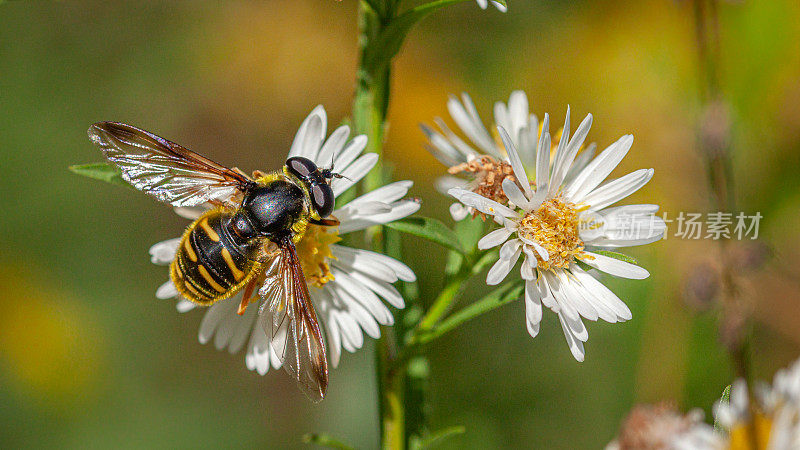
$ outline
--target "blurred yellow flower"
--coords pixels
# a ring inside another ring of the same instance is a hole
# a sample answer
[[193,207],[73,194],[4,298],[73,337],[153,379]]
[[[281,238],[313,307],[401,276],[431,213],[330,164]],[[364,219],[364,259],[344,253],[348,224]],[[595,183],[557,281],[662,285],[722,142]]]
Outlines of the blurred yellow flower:
[[88,312],[79,307],[79,302],[70,302],[67,293],[41,284],[41,281],[28,278],[21,272],[0,266],[0,283],[9,288],[0,299],[0,362],[12,385],[23,395],[39,401],[47,408],[53,409],[83,401],[87,398],[84,393],[96,390],[88,388],[98,380],[103,357],[102,338],[96,334],[98,327]]

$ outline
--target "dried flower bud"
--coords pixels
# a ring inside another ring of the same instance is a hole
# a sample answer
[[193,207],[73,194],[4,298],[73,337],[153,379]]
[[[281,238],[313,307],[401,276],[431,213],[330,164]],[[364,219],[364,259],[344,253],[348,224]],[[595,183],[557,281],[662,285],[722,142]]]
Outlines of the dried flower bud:
[[698,410],[692,411],[685,415],[680,414],[675,407],[669,403],[663,402],[656,405],[637,405],[623,422],[617,439],[605,449],[624,450],[661,450],[669,448],[676,437],[690,430],[692,426],[702,420],[702,413]]
[[742,271],[754,271],[760,269],[773,255],[772,249],[765,243],[758,241],[743,242],[732,250],[733,264],[736,269]]
[[684,288],[684,303],[691,309],[697,312],[706,311],[711,307],[719,291],[720,280],[718,272],[711,264],[705,263],[701,263],[694,266],[691,270],[686,280]]

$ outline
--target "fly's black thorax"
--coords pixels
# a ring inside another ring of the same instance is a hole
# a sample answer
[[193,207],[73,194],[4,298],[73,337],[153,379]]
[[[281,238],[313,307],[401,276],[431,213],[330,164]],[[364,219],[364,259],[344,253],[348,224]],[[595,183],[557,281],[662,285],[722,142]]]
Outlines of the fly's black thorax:
[[266,237],[272,240],[285,236],[290,233],[293,226],[307,214],[306,200],[304,191],[294,183],[279,179],[253,189],[247,193],[239,210],[231,219],[229,228],[235,236],[243,242],[262,237]]

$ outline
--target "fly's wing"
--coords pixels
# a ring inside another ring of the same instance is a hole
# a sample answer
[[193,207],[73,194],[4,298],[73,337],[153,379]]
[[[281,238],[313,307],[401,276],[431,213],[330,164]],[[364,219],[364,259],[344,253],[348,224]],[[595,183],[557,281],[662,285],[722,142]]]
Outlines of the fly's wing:
[[262,313],[269,313],[273,319],[264,322],[265,332],[272,337],[271,346],[283,363],[283,367],[299,384],[302,390],[315,402],[322,400],[326,392],[328,381],[328,374],[326,352],[319,325],[295,247],[289,237],[276,243],[280,251],[273,259],[265,264],[266,279],[258,294],[265,300],[261,305]]
[[88,130],[88,134],[93,143],[101,149],[107,159],[121,169],[123,179],[138,189],[162,201],[177,207],[187,207],[199,205],[208,202],[226,202],[253,182],[240,172],[235,171],[188,150],[177,144],[148,132],[126,124],[111,122],[100,122],[92,125]]

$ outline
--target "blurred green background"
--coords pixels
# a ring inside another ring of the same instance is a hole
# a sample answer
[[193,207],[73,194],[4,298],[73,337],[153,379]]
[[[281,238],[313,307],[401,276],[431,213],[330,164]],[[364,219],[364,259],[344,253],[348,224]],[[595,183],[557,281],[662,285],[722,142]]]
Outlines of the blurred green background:
[[[86,137],[87,125],[100,120],[123,121],[151,130],[226,164],[249,170],[279,167],[297,127],[314,105],[324,104],[334,125],[350,113],[356,57],[356,1],[309,0],[244,2],[170,1],[20,1],[0,4],[0,420],[0,447],[169,448],[233,447],[300,448],[303,433],[328,432],[360,448],[373,448],[379,439],[371,341],[356,355],[346,355],[332,375],[327,399],[313,406],[281,371],[261,377],[246,370],[243,354],[231,355],[196,342],[201,313],[177,314],[173,302],[154,299],[155,288],[167,278],[166,269],[150,265],[147,249],[153,242],[177,236],[187,223],[142,194],[72,175],[67,166],[101,159]],[[711,207],[695,139],[701,108],[698,92],[697,54],[691,3],[665,0],[615,1],[512,0],[506,15],[467,2],[434,15],[413,32],[396,63],[386,156],[398,179],[415,179],[413,194],[425,200],[421,213],[449,221],[446,200],[428,182],[445,169],[426,152],[417,124],[446,114],[447,94],[469,91],[488,127],[493,103],[516,89],[526,89],[535,113],[549,112],[559,124],[569,103],[575,122],[591,111],[595,118],[590,138],[603,148],[625,133],[635,133],[634,147],[615,175],[646,166],[657,169],[653,181],[628,201],[660,203],[671,219],[680,211],[705,212]],[[630,306],[635,319],[623,324],[590,323],[586,362],[574,362],[553,314],[546,314],[541,335],[532,340],[525,331],[522,303],[515,303],[469,323],[432,347],[433,429],[462,424],[468,431],[448,443],[449,448],[599,448],[609,441],[632,404],[672,398],[680,408],[709,407],[733,376],[716,328],[717,312],[693,313],[683,301],[687,277],[701,264],[714,264],[717,243],[671,239],[630,251],[653,273],[647,281],[607,281]],[[763,213],[760,235],[774,250],[774,259],[764,268],[744,275],[757,322],[754,343],[756,373],[763,379],[797,356],[800,337],[797,253],[800,248],[800,6],[795,0],[751,0],[721,4],[722,85],[731,113],[738,210]],[[419,275],[424,299],[438,291],[443,257],[430,258],[420,240],[407,239],[408,262]]]

